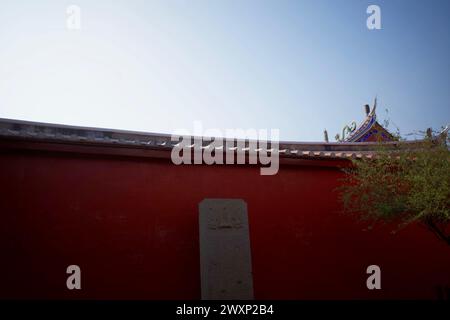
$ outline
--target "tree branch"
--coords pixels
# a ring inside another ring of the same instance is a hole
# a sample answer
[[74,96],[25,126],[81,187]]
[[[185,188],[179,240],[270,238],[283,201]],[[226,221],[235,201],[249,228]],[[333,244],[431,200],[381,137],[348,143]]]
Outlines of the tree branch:
[[425,218],[425,224],[439,239],[445,241],[449,246],[450,244],[450,236],[447,236],[444,231],[445,230],[441,230],[438,226],[431,218],[427,218],[426,220]]

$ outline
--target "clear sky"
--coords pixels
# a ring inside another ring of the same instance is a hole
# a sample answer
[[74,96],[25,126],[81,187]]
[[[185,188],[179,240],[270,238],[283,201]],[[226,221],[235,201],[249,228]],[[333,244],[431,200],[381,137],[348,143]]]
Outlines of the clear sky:
[[[355,119],[358,123],[364,118],[363,104],[372,103],[376,94],[379,102],[378,117],[386,118],[385,108],[389,109],[389,119],[405,133],[432,127],[437,129],[450,123],[450,0],[419,1],[381,0],[329,1],[194,0],[164,1],[133,0],[9,1],[0,0],[0,117],[65,124],[168,133],[181,128],[192,130],[194,120],[202,121],[204,128],[280,129],[281,140],[323,141],[323,128],[328,128],[330,139],[346,124]],[[381,7],[381,30],[369,30],[366,26],[367,8],[371,3]],[[72,4],[81,7],[81,30],[68,30],[66,8]]]

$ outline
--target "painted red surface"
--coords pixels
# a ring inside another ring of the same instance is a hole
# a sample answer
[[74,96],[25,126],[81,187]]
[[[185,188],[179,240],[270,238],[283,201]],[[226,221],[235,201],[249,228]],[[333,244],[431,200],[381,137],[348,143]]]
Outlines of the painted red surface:
[[[258,167],[250,166],[173,165],[168,159],[38,151],[24,151],[17,142],[15,150],[1,146],[0,159],[0,229],[1,275],[0,298],[47,298],[200,299],[198,203],[205,198],[241,198],[248,203],[255,299],[348,299],[437,298],[437,286],[450,286],[450,248],[420,226],[411,226],[392,235],[393,226],[388,226],[367,230],[365,225],[341,213],[335,190],[342,173],[335,167],[301,165],[283,165],[276,176],[260,176]],[[72,264],[81,266],[82,289],[69,291],[66,287],[66,267]],[[366,267],[372,264],[381,266],[381,290],[368,290],[366,286]]]

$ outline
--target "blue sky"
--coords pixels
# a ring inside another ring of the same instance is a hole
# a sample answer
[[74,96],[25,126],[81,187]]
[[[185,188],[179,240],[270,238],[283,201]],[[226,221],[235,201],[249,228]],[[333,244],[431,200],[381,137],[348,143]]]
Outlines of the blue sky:
[[[436,129],[450,122],[450,1],[375,1],[246,1],[242,0],[126,1],[6,1],[0,0],[0,117],[55,123],[167,133],[184,128],[192,131],[194,121],[202,121],[204,128],[280,129],[281,140],[323,141],[323,129],[327,128],[331,139],[346,124],[354,120],[360,122],[364,117],[363,105],[378,97],[378,116],[382,119],[387,117],[405,133],[432,127]],[[72,4],[81,7],[81,30],[68,30],[66,26],[66,7]],[[381,30],[368,30],[366,26],[367,8],[371,3],[381,7]]]

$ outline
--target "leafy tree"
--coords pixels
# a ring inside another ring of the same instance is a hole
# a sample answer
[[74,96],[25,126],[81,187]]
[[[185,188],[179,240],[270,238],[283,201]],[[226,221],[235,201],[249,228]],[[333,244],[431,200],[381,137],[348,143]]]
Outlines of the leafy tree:
[[440,239],[450,245],[450,236],[448,230],[450,223],[450,152],[447,146],[447,134],[432,139],[429,131],[428,137],[421,141],[403,141],[393,144],[380,143],[372,159],[355,159],[350,169],[344,169],[346,174],[343,185],[339,189],[345,212],[356,213],[361,219],[376,222],[396,223],[401,227],[414,222],[418,222],[423,224]]

